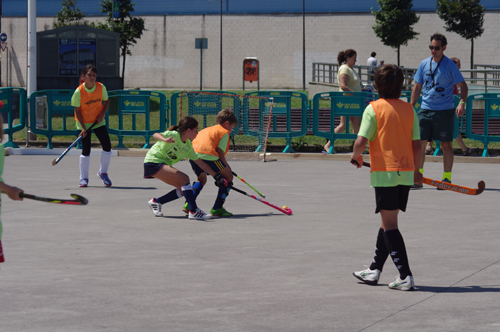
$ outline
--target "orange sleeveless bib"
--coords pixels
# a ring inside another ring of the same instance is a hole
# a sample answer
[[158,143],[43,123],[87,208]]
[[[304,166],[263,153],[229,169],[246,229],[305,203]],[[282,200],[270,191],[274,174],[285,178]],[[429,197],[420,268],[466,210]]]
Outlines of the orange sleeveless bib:
[[[94,92],[90,93],[86,90],[83,84],[78,87],[80,94],[81,99],[80,106],[81,113],[83,117],[84,123],[94,123],[97,117],[102,111],[103,107],[102,102],[102,91],[103,93],[102,83],[96,82]],[[78,122],[78,120],[75,113],[75,118]]]
[[412,140],[412,132],[414,117],[414,111],[411,104],[398,99],[380,99],[370,103],[374,110],[377,121],[377,135],[374,141],[370,143],[370,155],[371,171],[414,171],[414,162]]
[[[196,153],[209,154],[207,155],[219,156],[216,150],[220,141],[225,134],[229,134],[229,131],[225,129],[220,125],[216,125],[214,126],[205,128],[198,133],[197,137],[193,140],[192,144],[194,149]],[[229,147],[229,139],[224,154],[227,154]]]

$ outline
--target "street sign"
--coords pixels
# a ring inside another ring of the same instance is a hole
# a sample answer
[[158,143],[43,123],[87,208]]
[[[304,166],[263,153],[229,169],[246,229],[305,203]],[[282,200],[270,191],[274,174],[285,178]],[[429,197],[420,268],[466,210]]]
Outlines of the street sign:
[[195,38],[195,49],[207,49],[208,47],[208,42],[207,38]]
[[120,18],[120,1],[118,0],[113,0],[113,18]]
[[8,38],[7,39],[7,34],[5,33],[1,33],[0,36],[0,42],[6,42]]

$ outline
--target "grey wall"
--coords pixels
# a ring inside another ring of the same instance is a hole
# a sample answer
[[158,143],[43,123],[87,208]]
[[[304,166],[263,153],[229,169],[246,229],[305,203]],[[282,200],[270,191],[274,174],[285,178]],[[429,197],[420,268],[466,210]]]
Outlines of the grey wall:
[[[145,16],[147,30],[132,51],[132,56],[127,56],[124,87],[198,89],[200,80],[200,51],[195,49],[195,38],[208,38],[208,49],[203,51],[203,89],[219,89],[220,33],[220,15]],[[252,56],[259,58],[261,67],[261,89],[302,89],[302,15],[285,14],[281,15],[224,15],[223,20],[223,89],[242,89],[242,62],[245,57]],[[384,59],[386,63],[396,63],[397,56],[394,50],[383,45],[373,32],[374,17],[370,14],[308,14],[306,18],[306,82],[311,80],[312,62],[335,62],[339,51],[352,48],[358,52],[358,64],[364,65],[371,52],[376,51],[378,59]],[[448,39],[446,55],[459,57],[462,61],[462,69],[470,68],[470,42],[453,33],[446,32],[443,23],[435,13],[419,13],[420,21],[414,28],[420,35],[418,40],[414,40],[401,50],[401,65],[408,67],[417,67],[421,60],[431,55],[427,47],[430,35],[436,32],[444,33]],[[8,34],[9,55],[2,51],[2,86],[26,86],[27,42],[27,18],[2,17],[2,31]],[[475,41],[475,64],[500,64],[500,45],[498,35],[500,28],[500,12],[486,12],[483,37]],[[37,31],[52,29],[54,18],[38,17]],[[256,89],[257,84],[246,82],[246,89]]]

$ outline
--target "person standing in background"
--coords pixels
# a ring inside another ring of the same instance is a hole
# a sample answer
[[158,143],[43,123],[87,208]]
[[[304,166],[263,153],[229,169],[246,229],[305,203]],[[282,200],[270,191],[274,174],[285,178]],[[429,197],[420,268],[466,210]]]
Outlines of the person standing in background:
[[376,52],[372,52],[370,57],[367,60],[367,66],[373,67],[372,68],[368,68],[369,76],[369,82],[373,82],[374,80],[374,76],[377,65]]

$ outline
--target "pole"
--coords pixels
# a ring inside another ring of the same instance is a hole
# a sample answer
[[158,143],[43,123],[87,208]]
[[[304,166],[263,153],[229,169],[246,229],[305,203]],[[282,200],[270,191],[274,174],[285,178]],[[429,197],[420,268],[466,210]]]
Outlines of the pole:
[[306,88],[306,64],[305,66],[306,60],[306,55],[305,36],[305,0],[303,0],[303,90],[307,89]]
[[202,83],[203,63],[202,56],[203,52],[203,48],[200,47],[200,91],[202,91]]
[[[36,57],[36,0],[28,0],[28,26],[27,47],[28,51],[27,58],[27,91],[28,101],[31,94],[37,90],[36,76],[37,78]],[[29,138],[30,134],[28,130],[29,122],[26,128],[26,146],[29,146]]]
[[224,89],[223,88],[223,55],[222,50],[223,52],[222,35],[222,10],[223,0],[220,0],[220,90]]
[[28,56],[27,68],[28,80],[27,88],[28,96],[36,90],[36,0],[28,0],[28,47],[28,51],[27,58]]

